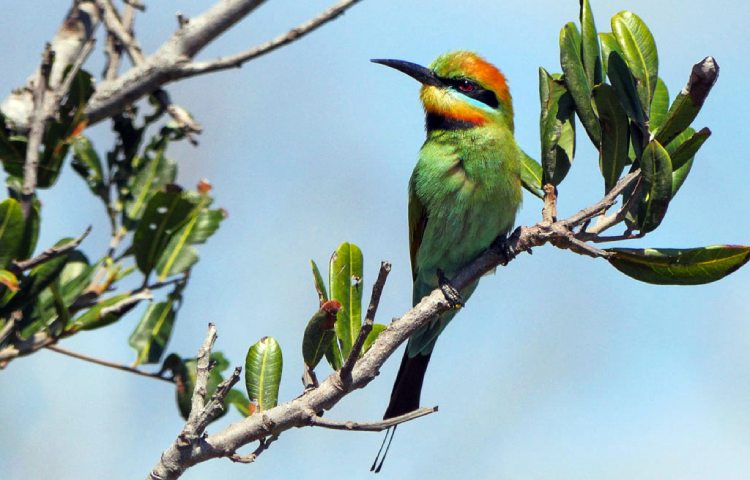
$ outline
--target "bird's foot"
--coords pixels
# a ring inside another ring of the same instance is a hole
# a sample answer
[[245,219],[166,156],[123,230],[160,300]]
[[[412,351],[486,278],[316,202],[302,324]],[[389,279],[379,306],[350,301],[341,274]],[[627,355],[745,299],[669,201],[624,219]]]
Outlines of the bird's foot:
[[451,308],[456,309],[462,308],[464,303],[460,292],[451,283],[442,270],[438,269],[437,272],[439,286],[444,296]]
[[520,226],[515,229],[511,235],[507,236],[500,236],[493,242],[492,246],[499,254],[503,259],[501,263],[504,267],[517,256],[521,251],[525,251],[530,254],[533,254],[531,248],[524,250],[517,250],[514,245],[521,234],[521,228]]

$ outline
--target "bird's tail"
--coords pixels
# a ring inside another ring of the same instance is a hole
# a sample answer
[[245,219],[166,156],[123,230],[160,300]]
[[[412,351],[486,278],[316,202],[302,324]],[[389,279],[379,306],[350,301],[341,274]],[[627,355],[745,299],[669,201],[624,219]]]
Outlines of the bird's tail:
[[[389,405],[384,415],[384,419],[396,417],[410,412],[419,408],[422,385],[425,373],[432,353],[418,354],[411,358],[407,349],[404,354],[393,388]],[[381,470],[397,427],[397,425],[389,428],[370,471],[377,473]],[[386,446],[381,459],[380,454]]]
[[410,357],[407,349],[404,354],[393,388],[389,404],[384,415],[384,419],[395,417],[404,414],[408,413],[419,408],[420,402],[420,395],[425,374],[431,356],[431,352],[426,354],[420,354]]

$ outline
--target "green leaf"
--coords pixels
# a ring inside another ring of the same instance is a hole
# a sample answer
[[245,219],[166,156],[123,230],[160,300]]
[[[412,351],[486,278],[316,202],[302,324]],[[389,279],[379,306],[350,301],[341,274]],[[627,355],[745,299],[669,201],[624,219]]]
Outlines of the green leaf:
[[580,17],[582,44],[581,42],[582,61],[589,83],[592,87],[598,84],[602,83],[602,66],[599,47],[599,42],[593,14],[588,0],[580,0]]
[[[35,301],[42,291],[58,278],[67,262],[71,252],[66,252],[32,268],[28,275],[21,279],[20,290],[16,296],[8,304],[6,308],[9,310],[17,310],[29,303]],[[64,238],[56,243],[55,246],[63,245],[70,242],[72,238]]]
[[336,320],[336,313],[341,309],[341,305],[337,300],[332,300],[324,303],[321,307],[311,318],[308,322],[304,332],[302,347],[303,359],[306,365],[314,369],[323,357],[331,342],[335,337],[334,327]]
[[236,389],[231,389],[225,398],[225,407],[229,405],[233,405],[240,414],[245,417],[252,415],[254,412],[251,408],[251,404],[244,394],[240,391]]
[[325,353],[326,360],[334,371],[340,370],[343,365],[343,361],[341,349],[339,343],[338,338],[334,336],[331,341],[328,348]]
[[49,288],[42,290],[37,297],[32,315],[32,320],[22,331],[22,337],[27,338],[40,331],[53,329],[56,336],[68,325],[70,318],[69,308],[90,284],[95,270],[98,265],[89,265],[88,259],[82,252],[75,250],[68,255],[68,259],[59,276],[50,284]]
[[321,305],[328,300],[326,288],[323,278],[316,263],[312,259],[310,260],[313,277],[314,286],[318,295],[320,305]]
[[388,328],[384,325],[380,324],[373,324],[373,328],[367,336],[363,345],[362,354],[368,351],[377,338],[384,329]]
[[642,105],[637,92],[636,83],[634,78],[625,62],[618,52],[614,51],[609,54],[608,67],[608,77],[617,94],[619,100],[623,108],[629,117],[643,130],[645,131],[646,119]]
[[70,334],[75,333],[81,330],[92,330],[106,326],[116,322],[137,305],[140,301],[150,299],[150,294],[141,293],[137,294],[124,293],[110,297],[97,303],[97,304],[71,322],[65,329],[66,333]]
[[9,175],[22,176],[26,150],[27,146],[27,141],[26,137],[10,135],[10,131],[6,130],[7,123],[4,115],[0,111],[0,160],[3,164],[4,169]]
[[89,139],[83,136],[77,136],[73,142],[73,160],[71,164],[72,168],[82,177],[91,191],[97,196],[107,202],[108,198],[107,190],[104,184],[104,177],[102,164],[98,155]]
[[560,34],[560,60],[564,76],[564,82],[575,103],[576,111],[592,142],[597,146],[600,142],[601,133],[597,118],[592,105],[591,96],[592,86],[589,82],[580,56],[581,44],[581,37],[574,23],[570,22],[563,27]]
[[671,105],[666,119],[655,137],[662,145],[666,146],[693,122],[699,112],[718,77],[719,67],[711,56],[693,66],[690,78],[686,87],[681,90]]
[[184,272],[195,264],[199,259],[197,251],[192,245],[203,243],[219,228],[220,222],[226,217],[222,209],[209,210],[199,205],[191,214],[184,226],[172,237],[157,262],[156,269],[158,280],[162,281],[168,277]]
[[654,139],[648,145],[644,151],[641,160],[642,179],[643,185],[641,192],[636,223],[628,227],[636,228],[642,233],[647,233],[657,228],[666,214],[669,202],[672,197],[672,169],[671,162],[668,152]]
[[[168,369],[174,372],[178,407],[183,418],[187,420],[189,416],[192,406],[192,396],[195,388],[196,372],[197,362],[195,358],[187,359],[181,359],[175,354],[170,354],[164,361],[162,370]],[[213,352],[209,358],[214,367],[210,370],[206,388],[206,398],[210,398],[215,392],[218,386],[223,380],[222,372],[230,365],[221,352]],[[228,409],[224,408],[222,412],[217,416],[215,420],[222,417],[226,414]],[[229,402],[225,399],[225,407]]]
[[696,285],[708,283],[718,280],[734,272],[744,265],[750,258],[750,247],[746,246],[726,245],[715,245],[705,247],[685,249],[624,249],[616,248],[606,250],[614,254],[608,261],[618,270],[631,277],[644,282],[662,285]]
[[331,256],[329,271],[330,297],[341,302],[342,308],[338,312],[336,325],[335,327],[337,336],[340,342],[343,358],[347,357],[361,327],[361,316],[363,265],[362,253],[358,246],[344,241]]
[[170,298],[169,301],[149,304],[141,320],[129,338],[129,345],[136,350],[137,355],[134,365],[157,363],[160,361],[170,337],[175,319],[174,298]]
[[621,56],[622,54],[613,33],[599,33],[598,35],[600,42],[601,51],[601,55],[603,74],[606,75],[608,74],[608,62],[611,52],[618,52]]
[[160,191],[153,195],[148,203],[134,235],[135,257],[137,266],[141,272],[147,275],[153,270],[171,240],[177,233],[188,219],[196,205],[181,192],[170,192]]
[[540,199],[543,198],[542,183],[542,167],[538,162],[523,151],[521,151],[521,178],[522,186],[528,191]]
[[554,78],[541,67],[539,71],[541,113],[540,114],[541,155],[543,176],[542,184],[552,183],[554,185],[559,185],[568,173],[575,153],[575,136],[574,119],[575,105],[572,97],[565,87],[565,83]]
[[641,103],[646,109],[650,107],[656,86],[658,75],[658,55],[656,45],[650,31],[643,21],[634,13],[627,11],[622,11],[612,17],[611,22],[612,31],[619,46],[625,60],[636,81],[636,86]]
[[697,132],[691,128],[687,128],[670,143],[666,148],[671,157],[673,170],[672,181],[672,196],[674,197],[686,179],[692,166],[694,157],[705,141],[710,137],[711,133],[710,129],[704,128]]
[[283,362],[280,346],[273,337],[264,337],[248,350],[245,365],[245,376],[247,392],[250,400],[257,403],[259,411],[271,409],[277,405],[279,387],[281,379]]
[[23,240],[25,224],[22,209],[18,201],[9,198],[0,203],[0,269],[8,266],[12,260],[16,259]]
[[30,258],[34,253],[38,240],[40,229],[41,219],[40,215],[41,203],[37,198],[33,198],[28,217],[25,222],[23,236],[18,252],[17,257],[18,260],[24,260]]
[[165,156],[163,146],[154,152],[149,151],[142,157],[137,157],[133,160],[135,175],[129,178],[125,206],[123,223],[131,231],[143,214],[147,204],[154,193],[165,186],[174,182],[177,172],[176,163]]
[[666,119],[669,105],[669,93],[666,85],[661,78],[658,78],[653,98],[650,109],[649,125],[652,131],[657,131],[663,124]]
[[617,183],[624,169],[628,158],[629,136],[629,126],[628,117],[618,101],[614,88],[606,84],[600,84],[593,89],[593,98],[599,114],[602,132],[602,142],[599,151],[599,166],[605,181],[605,192],[609,192]]

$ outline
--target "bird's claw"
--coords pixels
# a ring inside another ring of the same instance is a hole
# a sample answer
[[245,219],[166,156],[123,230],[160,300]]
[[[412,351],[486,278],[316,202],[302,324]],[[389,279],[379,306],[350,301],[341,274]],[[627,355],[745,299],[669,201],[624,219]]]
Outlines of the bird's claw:
[[511,235],[498,237],[493,244],[493,246],[498,252],[503,259],[500,263],[505,266],[518,255],[521,251],[525,251],[530,254],[533,253],[530,247],[524,250],[517,250],[514,245],[521,233],[521,228],[520,226],[515,229]]
[[459,291],[451,283],[442,270],[438,269],[437,272],[439,286],[445,298],[452,309],[459,309],[463,307],[463,299]]

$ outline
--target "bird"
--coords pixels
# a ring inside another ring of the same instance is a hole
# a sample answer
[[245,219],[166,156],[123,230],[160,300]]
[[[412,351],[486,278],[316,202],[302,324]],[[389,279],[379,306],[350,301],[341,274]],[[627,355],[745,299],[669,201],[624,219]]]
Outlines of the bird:
[[[461,50],[442,54],[427,67],[401,60],[375,58],[370,61],[399,70],[421,83],[420,98],[425,114],[426,139],[420,150],[408,187],[408,222],[414,305],[436,288],[450,285],[448,279],[484,251],[497,239],[506,236],[512,229],[522,200],[521,185],[521,151],[515,140],[512,100],[506,79],[499,69],[474,52]],[[459,310],[451,308],[418,330],[409,338],[383,419],[400,416],[418,408],[425,373],[438,337]],[[477,287],[478,280],[461,289],[458,303],[469,298]],[[371,470],[379,471],[385,458],[385,453],[379,465]]]

